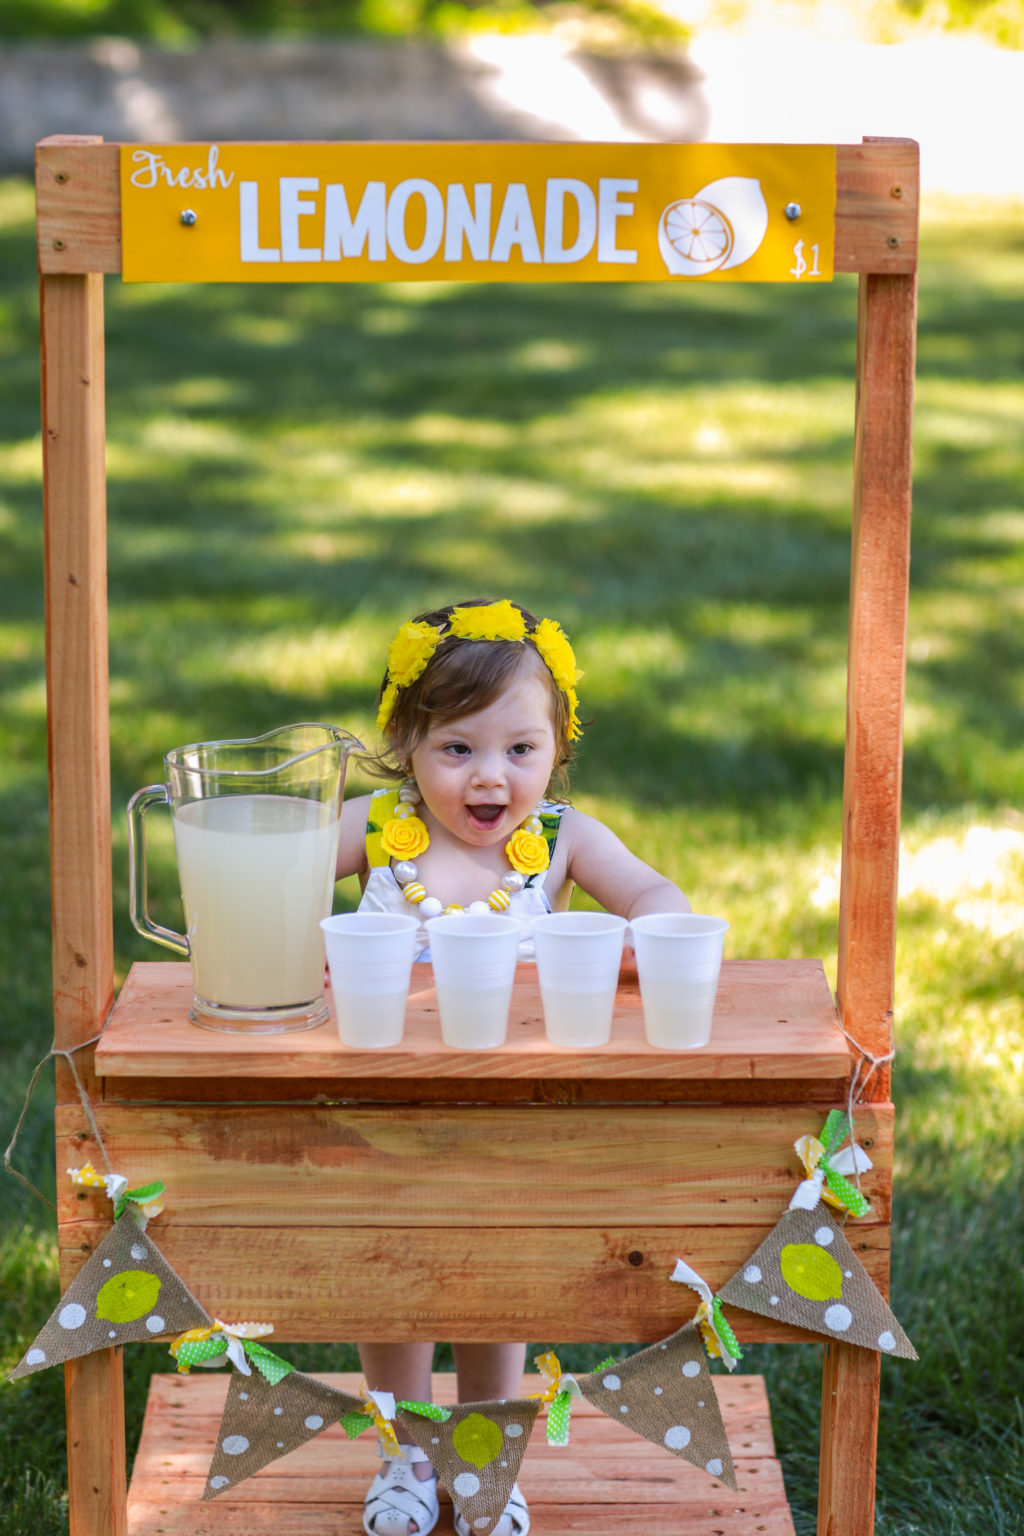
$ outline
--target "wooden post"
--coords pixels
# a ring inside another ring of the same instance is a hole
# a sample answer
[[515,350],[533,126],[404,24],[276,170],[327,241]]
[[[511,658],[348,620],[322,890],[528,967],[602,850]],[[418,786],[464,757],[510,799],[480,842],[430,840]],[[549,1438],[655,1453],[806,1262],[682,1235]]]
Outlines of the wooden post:
[[[106,561],[105,416],[103,277],[97,274],[42,276],[41,283],[42,404],[54,1000],[54,1037],[58,1050],[71,1050],[98,1035],[113,1003],[113,968]],[[127,1529],[122,1367],[119,1351],[103,1351],[66,1366],[70,1536],[123,1536]],[[94,1092],[91,1049],[75,1051],[75,1065],[88,1092]],[[58,1062],[58,1100],[78,1102],[68,1067]]]

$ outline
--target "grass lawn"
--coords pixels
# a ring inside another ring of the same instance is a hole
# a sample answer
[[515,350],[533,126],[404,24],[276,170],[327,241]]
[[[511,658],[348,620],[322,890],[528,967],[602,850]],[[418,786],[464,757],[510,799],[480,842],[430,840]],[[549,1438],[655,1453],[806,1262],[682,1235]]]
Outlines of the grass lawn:
[[[390,633],[415,608],[483,591],[507,593],[566,624],[586,672],[581,699],[593,719],[580,752],[574,796],[690,891],[697,906],[730,918],[729,954],[822,956],[834,980],[843,741],[855,285],[844,279],[802,291],[751,286],[681,287],[108,288],[111,654],[117,966],[158,954],[128,927],[124,804],[173,744],[320,717],[370,733],[371,701]],[[922,1361],[883,1363],[878,1532],[883,1536],[1013,1536],[1024,1531],[1021,1415],[1024,819],[1019,802],[1024,775],[1024,279],[1020,208],[952,203],[931,207],[923,243],[904,833],[904,889],[898,959],[895,1090],[899,1122],[893,1301]],[[29,185],[0,183],[0,922],[2,960],[0,1130],[13,1129],[32,1067],[51,1042],[36,300]],[[62,1380],[46,1371],[0,1391],[0,1536],[44,1536],[64,1530]],[[0,1181],[0,1367],[13,1367],[58,1295],[51,1214],[10,1178]],[[801,1533],[813,1531],[819,1350],[775,1347],[748,1352],[770,1378],[778,1439]],[[23,1129],[16,1164],[53,1192],[48,1071]],[[170,1363],[161,1349],[128,1351],[129,1434],[137,1435],[147,1375]],[[152,859],[152,908],[174,919],[175,875],[166,844]],[[306,1346],[284,1351],[306,1369],[351,1357]]]

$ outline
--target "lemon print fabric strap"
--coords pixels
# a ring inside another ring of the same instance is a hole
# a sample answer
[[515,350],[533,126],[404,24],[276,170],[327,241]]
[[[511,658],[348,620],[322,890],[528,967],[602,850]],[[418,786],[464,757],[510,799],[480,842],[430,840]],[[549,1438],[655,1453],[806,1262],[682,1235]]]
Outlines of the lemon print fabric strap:
[[551,619],[540,619],[530,631],[520,609],[506,598],[490,603],[453,608],[445,625],[432,625],[423,621],[412,621],[402,625],[389,647],[386,676],[377,718],[378,729],[386,733],[401,689],[409,687],[422,676],[438,648],[448,639],[531,643],[546,665],[556,686],[565,697],[569,710],[568,739],[573,742],[581,736],[576,685],[581,677],[570,642],[557,622]]
[[392,855],[385,850],[383,835],[385,826],[394,819],[395,811],[399,802],[399,788],[377,790],[373,793],[367,822],[365,842],[368,868],[388,866]]

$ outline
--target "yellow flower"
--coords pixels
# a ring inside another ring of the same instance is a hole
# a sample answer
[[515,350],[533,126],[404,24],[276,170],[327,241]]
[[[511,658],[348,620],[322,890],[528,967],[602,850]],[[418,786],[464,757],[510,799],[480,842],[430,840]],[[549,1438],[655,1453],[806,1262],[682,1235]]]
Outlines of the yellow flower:
[[530,637],[549,669],[559,689],[568,695],[583,675],[576,666],[575,656],[569,641],[556,621],[544,618],[540,621]]
[[511,837],[505,848],[506,855],[514,869],[526,875],[534,875],[546,869],[549,863],[548,845],[544,837],[519,829]]
[[400,687],[407,687],[421,675],[434,653],[441,637],[441,630],[424,622],[409,622],[402,626],[389,648],[387,666],[390,683]]
[[381,834],[381,843],[384,850],[390,857],[401,859],[412,859],[424,852],[429,844],[430,839],[428,829],[419,817],[413,815],[403,818],[393,818],[385,824]]
[[480,640],[502,640],[517,641],[525,639],[526,631],[525,622],[521,613],[508,599],[489,604],[466,608],[456,608],[452,614],[449,631],[451,635],[461,638]]
[[570,688],[564,691],[569,707],[570,715],[567,733],[570,742],[577,740],[583,735],[578,716],[578,701],[575,689]]
[[378,713],[377,720],[378,729],[385,731],[391,718],[398,692],[397,686],[393,683],[389,682],[384,691]]

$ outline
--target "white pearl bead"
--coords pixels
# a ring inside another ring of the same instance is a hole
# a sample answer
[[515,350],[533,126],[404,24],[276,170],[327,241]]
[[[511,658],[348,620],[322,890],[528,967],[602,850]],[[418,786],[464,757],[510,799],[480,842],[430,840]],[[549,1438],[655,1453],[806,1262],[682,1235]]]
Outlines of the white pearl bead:
[[418,872],[415,862],[404,860],[396,863],[392,869],[396,880],[400,886],[404,887],[411,882],[417,880]]
[[440,916],[443,911],[443,906],[441,902],[438,898],[427,896],[423,901],[419,903],[419,910],[424,918],[429,918]]
[[467,912],[472,915],[487,915],[491,910],[487,902],[478,900],[470,903]]
[[513,870],[505,874],[502,878],[502,886],[507,890],[511,892],[518,892],[524,888],[526,881],[526,876],[519,871]]

